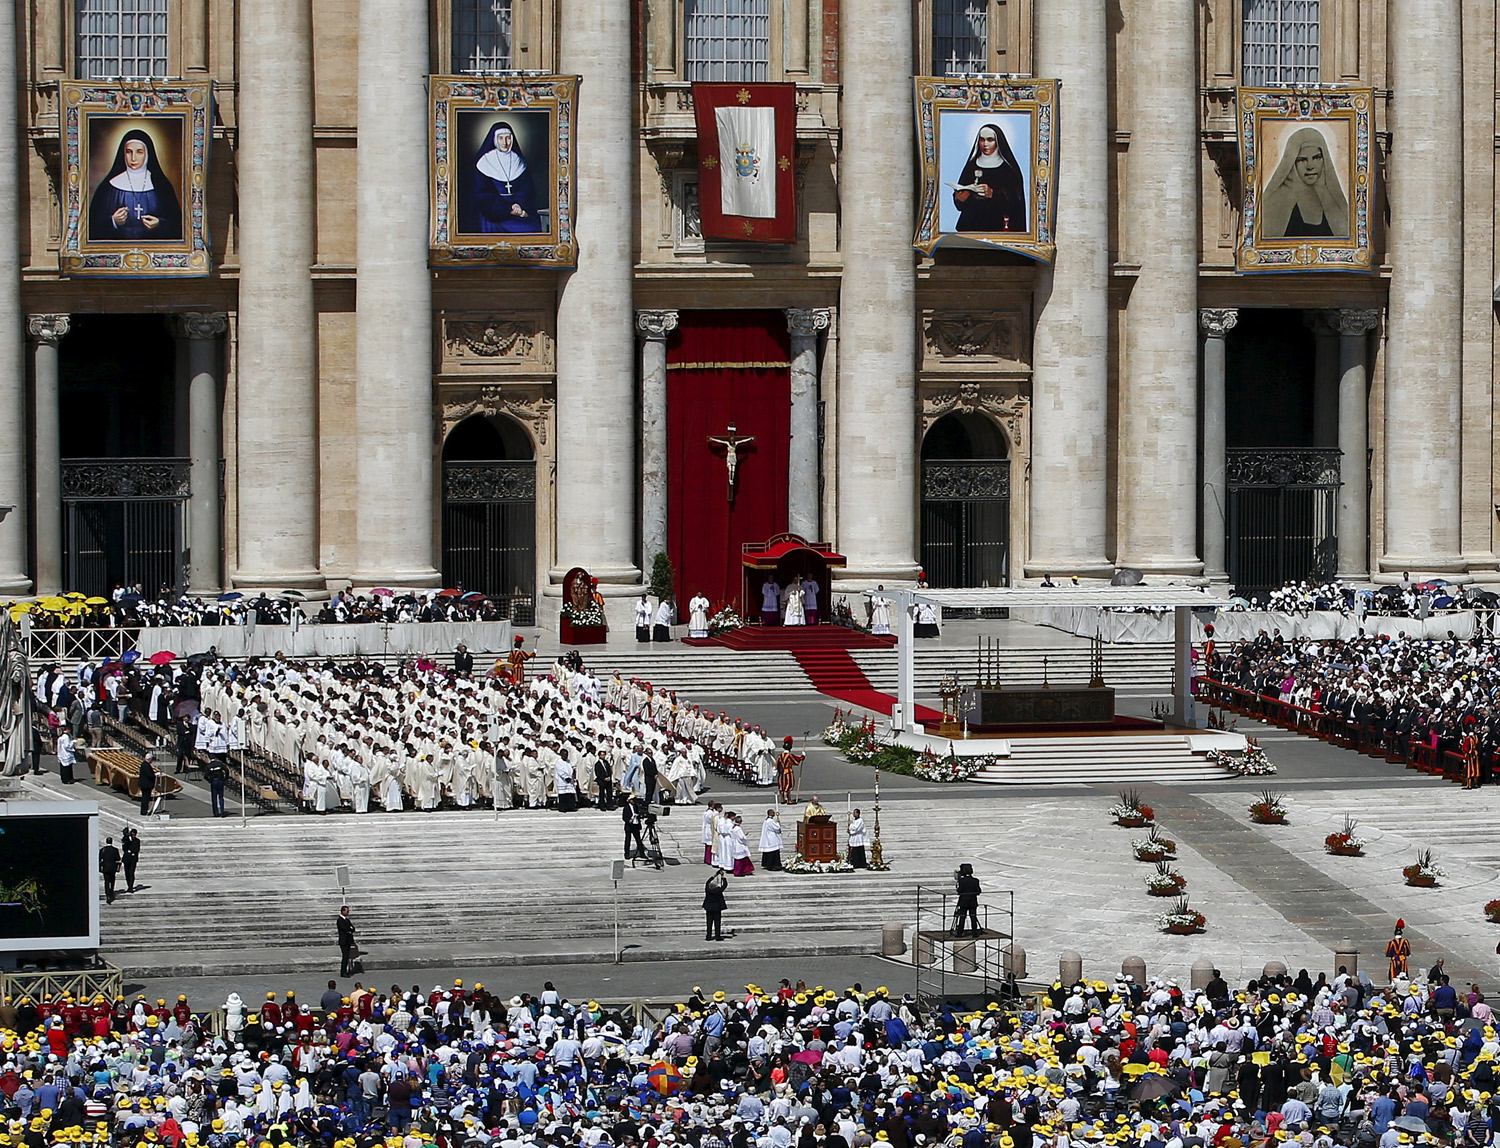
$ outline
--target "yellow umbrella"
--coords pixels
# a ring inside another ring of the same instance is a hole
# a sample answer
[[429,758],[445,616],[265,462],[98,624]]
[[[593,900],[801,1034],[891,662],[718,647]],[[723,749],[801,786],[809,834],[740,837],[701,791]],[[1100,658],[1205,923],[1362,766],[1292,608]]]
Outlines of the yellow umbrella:
[[63,594],[62,597],[72,600],[82,600],[86,597],[82,592],[74,591]]
[[109,605],[109,600],[103,597],[97,596],[86,598],[84,603],[92,606],[105,605]]
[[12,622],[18,622],[30,612],[30,604],[19,604],[11,606],[9,611]]
[[63,608],[67,605],[67,600],[61,597],[53,596],[38,599],[36,604],[46,610],[55,610]]

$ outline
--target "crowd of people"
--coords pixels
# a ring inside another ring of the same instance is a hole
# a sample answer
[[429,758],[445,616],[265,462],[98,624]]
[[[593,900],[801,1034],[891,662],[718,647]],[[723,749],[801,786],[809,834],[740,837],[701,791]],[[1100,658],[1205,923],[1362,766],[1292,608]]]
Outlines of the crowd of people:
[[1256,639],[1210,649],[1207,659],[1207,676],[1224,684],[1334,717],[1382,735],[1392,756],[1408,757],[1414,745],[1471,756],[1478,771],[1487,777],[1500,747],[1500,669],[1494,646],[1481,639],[1436,641],[1394,636],[1367,636],[1350,640],[1320,641],[1269,636],[1263,631]]
[[1235,991],[1217,972],[1202,990],[1166,978],[1085,980],[985,1004],[919,1000],[856,984],[840,992],[783,980],[774,988],[691,992],[659,1017],[565,996],[553,985],[509,996],[462,982],[377,991],[332,980],[316,1005],[269,992],[262,1001],[232,993],[213,1015],[198,1014],[186,998],[4,1000],[0,1015],[0,1138],[15,1148],[78,1144],[180,1148],[312,1148],[479,1148],[533,1145],[746,1148],[1068,1148],[1126,1145],[1148,1148],[1398,1148],[1418,1144],[1488,1145],[1500,1113],[1500,1042],[1490,1007],[1476,985],[1460,993],[1438,969],[1414,981],[1401,970],[1387,989],[1347,973],[1256,978]]
[[1310,583],[1305,580],[1290,582],[1267,593],[1263,601],[1259,596],[1234,599],[1230,611],[1264,610],[1305,615],[1317,611],[1328,611],[1351,615],[1426,617],[1434,613],[1473,609],[1493,609],[1500,604],[1500,596],[1473,586],[1458,586],[1444,580],[1413,582],[1409,575],[1403,575],[1400,582],[1374,589],[1349,586],[1337,579],[1321,583]]

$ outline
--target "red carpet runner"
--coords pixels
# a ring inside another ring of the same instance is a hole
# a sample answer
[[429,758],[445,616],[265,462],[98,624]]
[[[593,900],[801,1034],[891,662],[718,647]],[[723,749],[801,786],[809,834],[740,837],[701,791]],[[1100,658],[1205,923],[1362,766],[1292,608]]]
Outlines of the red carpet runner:
[[[875,690],[851,655],[844,649],[792,650],[801,668],[818,691],[854,705],[889,715],[897,700],[894,696]],[[942,714],[928,707],[917,705],[915,715],[918,721],[940,721]]]

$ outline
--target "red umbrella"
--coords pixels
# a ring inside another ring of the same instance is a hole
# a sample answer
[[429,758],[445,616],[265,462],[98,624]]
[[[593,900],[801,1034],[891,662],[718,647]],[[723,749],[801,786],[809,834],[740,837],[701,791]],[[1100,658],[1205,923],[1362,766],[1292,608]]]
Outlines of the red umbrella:
[[177,656],[175,653],[168,651],[160,651],[151,655],[148,659],[151,665],[163,666],[169,664],[175,660]]
[[663,1097],[671,1095],[683,1087],[685,1083],[683,1075],[679,1069],[666,1062],[657,1062],[650,1067],[647,1074],[648,1084]]
[[386,597],[394,596],[394,591],[389,588],[379,587],[381,588],[375,588],[371,591],[372,595]]
[[449,598],[461,596],[463,592],[455,588],[443,589],[436,593],[436,597],[441,598]]
[[810,1065],[808,1066],[817,1067],[823,1058],[823,1052],[818,1050],[805,1050],[792,1054],[791,1059]]

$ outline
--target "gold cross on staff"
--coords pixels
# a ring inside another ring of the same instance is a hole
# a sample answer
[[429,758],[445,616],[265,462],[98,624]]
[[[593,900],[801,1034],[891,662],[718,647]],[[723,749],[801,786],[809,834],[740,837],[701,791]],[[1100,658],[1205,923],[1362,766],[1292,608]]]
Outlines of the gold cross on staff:
[[728,485],[727,490],[728,501],[732,504],[734,500],[737,482],[737,473],[740,449],[754,442],[756,436],[741,436],[736,433],[737,427],[731,422],[728,426],[726,434],[718,436],[708,436],[708,442],[714,446],[725,447]]

